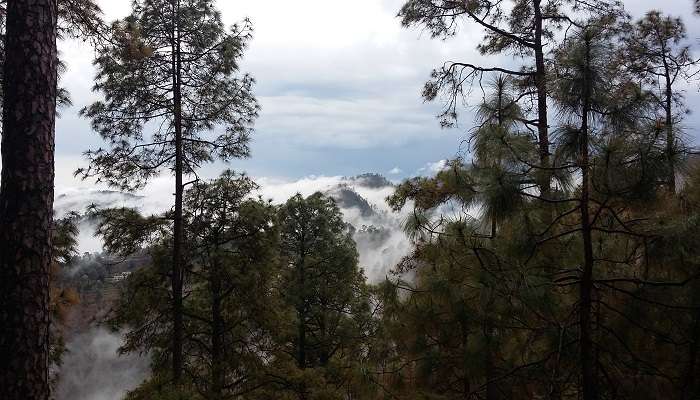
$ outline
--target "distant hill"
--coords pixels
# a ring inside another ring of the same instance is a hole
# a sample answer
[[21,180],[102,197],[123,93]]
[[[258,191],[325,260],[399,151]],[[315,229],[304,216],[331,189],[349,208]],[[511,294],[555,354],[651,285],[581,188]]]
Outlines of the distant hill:
[[324,194],[333,198],[336,202],[339,208],[344,209],[355,208],[359,210],[362,217],[369,218],[375,216],[376,212],[368,201],[351,188],[349,186],[341,185],[324,192]]
[[351,183],[355,184],[369,188],[382,188],[394,186],[394,184],[383,176],[384,175],[373,173],[367,173],[346,179]]

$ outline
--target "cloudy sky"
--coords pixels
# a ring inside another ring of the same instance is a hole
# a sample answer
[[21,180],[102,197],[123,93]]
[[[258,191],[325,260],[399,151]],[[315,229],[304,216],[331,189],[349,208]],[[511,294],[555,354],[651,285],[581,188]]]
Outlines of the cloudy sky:
[[[256,125],[251,159],[234,162],[233,167],[259,177],[292,180],[314,175],[319,176],[353,175],[364,172],[379,172],[396,179],[417,174],[439,160],[452,157],[458,152],[468,125],[452,130],[441,130],[435,117],[440,104],[423,104],[420,91],[431,70],[446,60],[461,60],[491,64],[504,61],[484,59],[473,50],[482,33],[473,26],[464,26],[457,37],[447,41],[433,40],[419,29],[402,29],[396,14],[404,0],[291,0],[220,0],[219,5],[226,23],[233,23],[248,16],[255,25],[255,35],[244,60],[244,70],[253,74],[257,80],[256,93],[262,106],[261,115]],[[89,47],[77,41],[68,41],[59,46],[69,67],[62,84],[71,91],[75,107],[63,111],[57,126],[57,189],[87,185],[73,179],[71,172],[82,163],[81,154],[86,148],[100,146],[100,140],[90,129],[88,122],[78,116],[78,110],[96,98],[90,90],[94,73],[91,64],[93,54]],[[683,16],[690,27],[690,38],[700,38],[699,17],[692,16],[691,0],[668,0],[663,3],[666,13]],[[109,19],[124,17],[129,11],[130,0],[103,0],[101,4]],[[660,5],[656,0],[626,0],[627,9],[635,16]],[[693,135],[697,119],[692,115],[687,122],[688,132]],[[694,87],[690,92],[691,104],[699,104]],[[209,169],[210,177],[223,167],[217,165]]]

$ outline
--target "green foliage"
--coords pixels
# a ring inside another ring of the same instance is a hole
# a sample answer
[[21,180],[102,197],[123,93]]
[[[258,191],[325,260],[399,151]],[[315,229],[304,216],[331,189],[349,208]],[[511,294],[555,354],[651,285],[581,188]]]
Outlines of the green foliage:
[[53,244],[53,257],[56,262],[60,264],[66,264],[77,254],[77,237],[78,233],[77,220],[79,216],[77,214],[73,213],[61,219],[54,221],[52,242]]
[[139,188],[164,169],[173,169],[175,160],[175,134],[176,118],[181,115],[183,129],[184,174],[194,173],[202,163],[248,156],[248,141],[259,107],[252,93],[254,80],[250,75],[240,73],[238,63],[251,36],[252,26],[248,20],[227,30],[211,0],[190,0],[174,3],[167,0],[134,2],[132,14],[123,20],[114,22],[109,32],[110,38],[105,45],[99,47],[95,62],[98,72],[94,89],[105,97],[83,109],[81,114],[91,120],[93,128],[108,143],[108,147],[87,151],[89,167],[75,172],[82,177],[94,177],[118,188]]
[[[152,264],[131,274],[109,322],[116,329],[126,329],[123,351],[149,353],[153,375],[126,398],[130,399],[249,399],[253,400],[400,399],[614,399],[697,398],[700,393],[700,242],[700,168],[688,157],[678,133],[685,106],[677,81],[692,78],[694,66],[682,21],[653,12],[633,24],[616,1],[570,1],[408,0],[399,13],[405,26],[423,25],[436,38],[452,37],[463,19],[483,27],[486,34],[477,49],[486,55],[509,54],[524,64],[514,69],[454,62],[434,72],[422,95],[429,101],[448,93],[443,126],[456,123],[460,96],[468,97],[478,81],[483,93],[468,140],[470,155],[451,161],[433,176],[408,179],[386,200],[394,211],[410,210],[403,227],[414,243],[413,252],[394,268],[394,277],[372,287],[366,283],[352,234],[334,200],[320,193],[294,196],[278,208],[256,196],[257,186],[250,178],[228,171],[212,182],[193,181],[184,199],[184,378],[174,386],[170,370],[173,329],[172,272],[173,212],[148,217],[129,209],[92,210],[108,251],[123,256],[147,250]],[[194,173],[201,163],[247,155],[249,131],[259,109],[251,93],[253,79],[239,73],[238,63],[251,32],[248,23],[227,31],[209,0],[186,0],[176,9],[169,0],[135,1],[132,15],[110,27],[111,42],[99,51],[97,89],[106,97],[83,111],[110,146],[87,154],[92,163],[82,176],[96,176],[119,188],[137,188],[163,169],[173,169],[175,116],[182,111],[185,169],[174,173]],[[66,260],[75,252],[75,226],[69,218],[55,226],[56,259]],[[171,78],[178,79],[178,56],[182,64],[183,109],[177,110]],[[383,235],[379,228],[363,227],[360,233],[369,237]],[[547,116],[547,105],[558,113]]]
[[278,234],[276,224],[276,211],[272,205],[259,199],[248,198],[257,187],[249,178],[228,172],[210,184],[199,185],[188,192],[188,236],[192,265],[189,298],[185,306],[189,321],[187,325],[188,352],[191,356],[187,369],[198,392],[209,393],[209,398],[233,398],[256,389],[264,377],[266,367],[265,360],[269,357],[271,332],[278,326],[279,308],[274,286],[277,281],[277,254]]
[[[661,59],[683,54],[681,22],[652,13],[633,27],[617,7],[584,10],[593,3],[542,2],[542,12],[550,12],[543,35],[556,44],[547,55],[547,100],[559,110],[557,119],[549,118],[553,150],[549,164],[544,164],[530,135],[533,127],[521,94],[530,88],[519,71],[454,63],[435,73],[424,94],[430,101],[443,90],[450,95],[467,94],[485,73],[498,73],[488,87],[477,110],[469,160],[457,160],[432,177],[418,177],[402,183],[388,200],[393,209],[413,209],[405,225],[415,243],[415,251],[395,268],[396,278],[377,287],[381,322],[376,345],[377,380],[391,398],[484,398],[488,399],[573,398],[692,398],[698,394],[697,368],[700,331],[697,290],[695,214],[696,168],[690,174],[681,150],[673,158],[668,155],[667,123],[659,123],[659,110],[667,111],[668,92],[658,93],[648,75],[659,81]],[[511,52],[525,57],[530,55],[534,14],[531,2],[487,2],[447,2],[415,0],[407,2],[401,13],[406,25],[424,25],[438,38],[453,34],[460,18],[481,24],[488,32],[479,49],[488,54]],[[668,190],[668,174],[677,174],[684,179],[683,193]],[[555,180],[551,191],[542,193],[541,176],[546,172]],[[674,65],[677,79],[692,69],[692,64]],[[675,110],[681,109],[682,99],[671,87]],[[453,112],[442,115],[455,119],[457,102],[447,100]],[[563,26],[569,26],[565,37],[554,34]],[[645,53],[662,42],[669,47]],[[592,385],[581,383],[592,376]]]
[[444,110],[439,116],[443,127],[452,127],[457,124],[461,103],[471,99],[472,89],[487,81],[486,75],[492,73],[503,73],[513,79],[517,90],[515,97],[523,115],[522,122],[537,130],[538,109],[531,104],[536,97],[546,95],[547,88],[539,80],[546,79],[546,71],[551,67],[543,61],[551,59],[550,51],[560,39],[563,31],[574,26],[581,15],[603,15],[623,13],[622,3],[616,0],[596,0],[590,1],[568,0],[545,0],[541,1],[519,0],[501,1],[481,0],[454,1],[450,0],[407,0],[399,12],[404,27],[422,27],[428,30],[433,38],[447,39],[455,35],[465,22],[484,30],[483,40],[475,47],[483,55],[495,55],[502,54],[516,58],[516,66],[499,67],[475,65],[468,62],[447,62],[440,68],[433,70],[430,81],[424,87],[423,96],[428,102],[439,98],[447,98]]
[[83,109],[80,113],[91,120],[93,129],[108,143],[107,148],[86,151],[89,166],[75,171],[83,179],[93,177],[98,181],[123,190],[134,190],[142,187],[152,178],[167,169],[175,176],[174,207],[171,217],[173,233],[168,237],[156,222],[123,211],[120,219],[140,224],[139,229],[127,228],[128,237],[116,229],[104,235],[112,245],[128,253],[154,235],[162,241],[172,240],[172,272],[164,277],[171,283],[173,379],[178,383],[183,376],[184,340],[183,290],[187,280],[184,256],[186,252],[183,206],[183,192],[190,183],[183,182],[186,176],[196,176],[202,164],[249,156],[248,142],[259,107],[252,91],[254,81],[251,75],[240,73],[238,63],[252,34],[252,27],[248,20],[227,30],[212,0],[138,0],[133,2],[131,14],[122,20],[114,22],[106,34],[108,38],[98,47],[95,62],[97,73],[93,90],[103,95],[103,99]]
[[288,200],[279,210],[281,271],[281,298],[291,317],[277,339],[283,344],[282,350],[293,358],[280,357],[284,370],[290,371],[288,376],[278,376],[280,388],[303,397],[323,399],[344,398],[344,394],[354,393],[358,396],[370,389],[362,387],[363,374],[360,369],[368,356],[366,342],[373,329],[369,291],[362,271],[358,267],[358,255],[347,225],[343,222],[341,214],[333,199],[317,193],[306,198],[297,195]]
[[168,218],[161,216],[154,216],[144,217],[137,210],[128,208],[108,209],[93,209],[88,210],[89,217],[99,221],[95,233],[103,239],[104,248],[109,254],[124,256],[132,255],[144,247],[151,245],[155,242],[163,239],[168,229]]
[[[186,320],[185,328],[186,374],[189,378],[173,394],[168,384],[172,327],[170,316],[170,294],[167,278],[171,265],[170,246],[172,233],[162,217],[143,218],[135,210],[122,209],[102,210],[96,214],[101,220],[98,233],[105,238],[110,248],[125,254],[140,246],[148,246],[152,261],[152,266],[137,271],[128,279],[118,306],[110,321],[114,328],[127,328],[123,352],[150,352],[154,376],[131,395],[134,399],[151,394],[166,399],[200,393],[206,398],[225,398],[248,392],[258,384],[263,374],[266,355],[270,350],[270,333],[279,319],[273,285],[277,280],[276,245],[278,238],[275,208],[267,202],[249,197],[258,187],[247,177],[227,172],[210,183],[198,183],[186,193],[185,223],[189,239],[186,248],[187,273],[184,309]],[[235,384],[230,380],[235,376]]]
[[[375,392],[366,382],[365,364],[369,355],[368,338],[375,329],[369,288],[357,263],[357,250],[333,200],[318,193],[306,199],[297,195],[280,208],[253,196],[258,186],[246,176],[227,172],[211,183],[198,183],[186,192],[184,216],[188,239],[185,258],[187,269],[184,294],[186,378],[177,388],[170,385],[171,339],[173,326],[170,317],[170,291],[166,277],[170,271],[170,224],[164,224],[161,216],[143,217],[133,210],[123,209],[100,210],[95,213],[100,222],[98,231],[112,250],[124,255],[140,246],[148,246],[152,264],[133,273],[127,280],[110,322],[115,329],[126,330],[123,351],[149,353],[152,361],[152,377],[129,395],[129,399],[152,398],[194,398],[221,399],[242,396],[255,399],[277,398],[343,399],[348,392],[363,399]],[[303,326],[304,339],[299,336]]]

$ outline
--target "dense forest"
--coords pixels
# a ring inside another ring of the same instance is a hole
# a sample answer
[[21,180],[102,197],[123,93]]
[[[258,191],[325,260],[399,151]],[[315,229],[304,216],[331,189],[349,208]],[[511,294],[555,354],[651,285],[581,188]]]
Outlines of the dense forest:
[[[262,110],[256,97],[254,75],[240,67],[255,27],[250,19],[226,27],[214,0],[132,0],[127,18],[107,21],[95,0],[0,0],[2,141],[2,174],[0,190],[0,400],[54,399],[62,377],[67,337],[75,336],[77,327],[100,326],[123,337],[118,352],[147,359],[147,377],[123,397],[127,400],[536,399],[700,399],[700,241],[700,162],[693,132],[685,122],[692,111],[686,93],[700,89],[700,64],[685,25],[699,22],[700,15],[673,16],[653,9],[634,19],[619,0],[404,0],[396,19],[405,29],[417,29],[437,41],[455,37],[464,26],[477,28],[484,34],[468,43],[495,64],[438,60],[420,95],[441,108],[437,124],[461,138],[467,150],[439,166],[435,173],[392,182],[377,174],[362,174],[331,190],[274,201],[261,196],[259,183],[242,171],[225,170],[215,179],[201,178],[204,166],[250,157],[255,123]],[[155,213],[104,203],[60,213],[54,211],[54,158],[56,117],[72,100],[60,79],[65,67],[56,43],[69,38],[85,40],[94,50],[94,101],[79,112],[104,144],[86,151],[83,165],[74,176],[114,189],[106,194],[142,201],[134,194],[162,175],[172,177],[172,199],[167,210]],[[411,246],[380,278],[366,270],[391,248],[391,220],[350,186],[391,189],[385,202]],[[90,224],[104,246],[101,254],[78,254],[79,228]],[[373,223],[349,223],[346,209]]]

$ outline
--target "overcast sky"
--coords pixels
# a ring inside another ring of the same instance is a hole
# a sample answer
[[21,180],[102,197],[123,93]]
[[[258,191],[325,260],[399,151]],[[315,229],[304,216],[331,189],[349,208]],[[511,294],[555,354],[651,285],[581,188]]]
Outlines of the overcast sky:
[[[256,94],[262,106],[252,145],[252,158],[232,163],[235,169],[248,171],[252,176],[292,180],[311,175],[353,175],[364,172],[379,172],[396,179],[417,174],[431,163],[456,155],[468,125],[452,130],[441,130],[435,117],[440,104],[424,104],[420,96],[422,86],[432,69],[447,60],[467,60],[474,63],[493,64],[501,61],[482,58],[473,50],[482,33],[472,25],[464,27],[458,36],[448,41],[433,40],[419,29],[402,29],[396,15],[404,0],[355,0],[351,2],[336,0],[219,0],[219,6],[228,25],[248,16],[255,26],[255,36],[246,54],[242,68],[257,78]],[[88,122],[77,115],[78,110],[97,98],[90,91],[94,71],[91,65],[93,54],[89,47],[76,40],[60,44],[61,55],[68,65],[62,84],[70,90],[75,106],[63,111],[57,125],[57,189],[86,185],[72,179],[71,172],[82,163],[81,152],[101,144],[97,135],[91,132]],[[694,43],[700,36],[700,18],[692,15],[691,0],[668,0],[663,2],[664,12],[685,17]],[[109,20],[125,16],[129,10],[130,0],[103,0],[101,4]],[[661,4],[653,0],[628,0],[625,7],[635,16]],[[687,122],[688,132],[692,135],[699,120],[692,115]],[[691,105],[699,103],[694,87],[689,95]],[[213,176],[222,166],[218,165],[209,169],[208,175]]]

